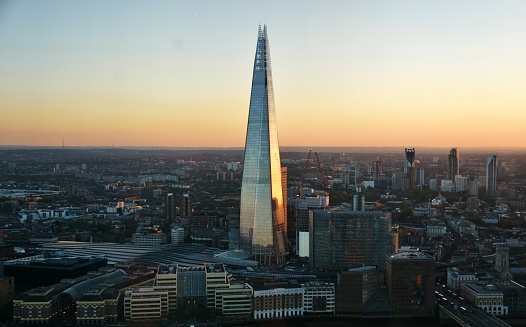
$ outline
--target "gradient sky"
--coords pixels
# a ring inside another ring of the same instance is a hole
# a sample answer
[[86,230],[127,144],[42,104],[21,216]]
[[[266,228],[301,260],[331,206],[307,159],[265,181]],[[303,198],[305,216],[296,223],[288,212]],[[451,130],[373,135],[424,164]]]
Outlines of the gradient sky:
[[279,1],[213,0],[207,1],[51,0],[47,1],[3,0],[0,4],[0,145],[61,146],[63,138],[66,146],[170,146],[244,147],[253,65],[259,23],[268,25],[280,146],[526,147],[526,1],[443,0],[327,1]]

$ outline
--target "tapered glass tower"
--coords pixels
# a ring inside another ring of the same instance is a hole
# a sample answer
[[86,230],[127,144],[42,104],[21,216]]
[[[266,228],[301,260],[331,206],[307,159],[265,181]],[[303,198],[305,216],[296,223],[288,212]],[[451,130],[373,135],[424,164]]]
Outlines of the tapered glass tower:
[[285,229],[284,202],[282,184],[282,176],[275,110],[269,46],[266,25],[263,29],[259,28],[258,38],[253,70],[253,76],[248,120],[245,149],[240,208],[240,245],[241,249],[254,254],[256,260],[266,264],[283,262],[286,250],[285,245]]

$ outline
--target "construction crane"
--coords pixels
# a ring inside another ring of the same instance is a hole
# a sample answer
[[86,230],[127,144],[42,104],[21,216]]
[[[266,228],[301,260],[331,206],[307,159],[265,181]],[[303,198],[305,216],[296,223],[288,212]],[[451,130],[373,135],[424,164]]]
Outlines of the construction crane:
[[[328,186],[328,179],[327,177],[323,175],[323,173],[319,157],[317,152],[314,152],[316,157],[317,165],[320,177],[321,178],[324,190],[324,196],[326,196],[326,194]],[[310,149],[305,164],[302,176],[302,178],[298,194],[301,198],[306,172],[306,171],[309,165],[310,159],[312,152]]]

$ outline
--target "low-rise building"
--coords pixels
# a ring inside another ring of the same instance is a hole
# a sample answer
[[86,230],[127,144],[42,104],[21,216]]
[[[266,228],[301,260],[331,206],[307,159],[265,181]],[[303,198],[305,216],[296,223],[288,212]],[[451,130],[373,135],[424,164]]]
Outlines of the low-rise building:
[[159,245],[167,243],[167,236],[160,230],[156,228],[147,227],[143,227],[139,226],[136,231],[132,236],[132,241],[134,244],[149,245]]
[[310,313],[321,314],[325,313],[334,314],[335,310],[335,285],[332,283],[327,283],[319,281],[312,281],[302,285],[304,292],[303,300],[304,306],[304,313]]
[[125,317],[130,320],[153,319],[159,319],[174,315],[178,312],[183,312],[187,315],[194,315],[201,310],[212,310],[216,308],[216,291],[229,288],[231,276],[227,273],[222,264],[206,264],[202,266],[182,267],[175,265],[159,265],[155,281],[151,287],[136,288],[127,290],[125,296]]
[[461,285],[465,283],[476,283],[479,279],[475,272],[471,270],[464,269],[462,270],[456,267],[449,267],[447,270],[447,286],[452,290],[457,291],[461,291]]
[[243,282],[238,284],[231,284],[229,288],[219,288],[215,290],[215,308],[222,313],[223,317],[230,319],[236,319],[247,320],[251,318],[252,312],[252,305],[253,289]]
[[253,319],[257,320],[264,319],[271,319],[298,316],[303,316],[304,311],[303,300],[303,293],[304,291],[300,284],[289,282],[270,282],[266,283],[251,283],[250,285],[253,289]]
[[483,310],[491,314],[498,316],[507,315],[508,313],[508,307],[504,305],[504,298],[503,293],[497,286],[492,284],[472,283],[462,284],[461,292],[463,297]]
[[133,320],[158,320],[168,315],[168,291],[155,290],[155,287],[143,287],[139,288],[133,288],[125,291],[124,302],[124,315],[126,319]]
[[357,316],[362,316],[364,303],[377,291],[380,286],[380,272],[376,266],[363,266],[349,269],[338,273],[338,279],[335,292],[336,306],[336,313],[339,314]]

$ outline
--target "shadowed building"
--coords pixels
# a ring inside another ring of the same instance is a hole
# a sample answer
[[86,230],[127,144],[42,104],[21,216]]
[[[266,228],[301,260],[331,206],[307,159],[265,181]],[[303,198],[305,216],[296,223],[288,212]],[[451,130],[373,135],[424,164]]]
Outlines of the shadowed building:
[[361,266],[339,272],[336,287],[336,314],[347,315],[362,316],[364,311],[364,305],[381,286],[381,276],[380,272],[376,266]]
[[269,47],[266,27],[259,29],[258,39],[254,63],[252,86],[246,138],[240,208],[240,248],[255,255],[256,260],[266,264],[273,262],[280,263],[284,262],[286,251],[286,228],[281,165],[278,140]]
[[435,258],[421,252],[402,252],[394,255],[388,256],[387,261],[386,283],[394,316],[433,316],[435,308]]
[[488,155],[486,161],[486,193],[491,195],[495,195],[497,188],[497,156],[495,155]]
[[455,176],[460,175],[460,161],[459,152],[457,148],[452,148],[448,156],[447,178],[449,180],[455,180]]

